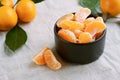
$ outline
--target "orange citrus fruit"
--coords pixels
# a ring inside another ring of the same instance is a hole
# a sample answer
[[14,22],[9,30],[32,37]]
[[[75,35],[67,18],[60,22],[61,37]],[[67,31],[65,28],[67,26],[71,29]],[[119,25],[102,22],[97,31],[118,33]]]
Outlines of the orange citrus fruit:
[[19,19],[24,22],[29,22],[31,21],[35,18],[36,14],[36,8],[35,3],[31,0],[21,0],[17,3],[16,7],[16,11]]
[[50,49],[49,49],[45,51],[44,55],[45,61],[48,67],[52,69],[53,70],[57,70],[61,68],[61,64],[56,58],[53,53]]
[[12,29],[17,23],[18,19],[17,15],[13,8],[12,8],[8,6],[4,6],[0,7],[0,30],[4,30],[3,31]]
[[112,16],[115,16],[119,14],[120,14],[120,0],[100,0],[100,4],[101,10],[104,12],[102,13],[109,14]]
[[1,0],[1,4],[4,6],[6,6],[13,7],[14,5],[13,1],[11,0]]

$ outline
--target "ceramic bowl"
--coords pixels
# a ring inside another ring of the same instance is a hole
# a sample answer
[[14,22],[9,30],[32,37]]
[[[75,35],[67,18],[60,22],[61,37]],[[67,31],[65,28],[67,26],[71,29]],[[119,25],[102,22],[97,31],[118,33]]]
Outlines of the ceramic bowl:
[[54,31],[55,47],[56,50],[59,55],[65,60],[69,62],[77,63],[81,64],[85,64],[90,63],[97,60],[98,58],[99,60],[99,57],[103,54],[105,45],[106,33],[107,29],[105,29],[102,35],[103,36],[101,36],[96,40],[92,42],[88,43],[81,44],[69,42],[65,40],[58,36],[57,32],[58,34],[58,31],[62,28],[59,28],[56,24],[55,22]]

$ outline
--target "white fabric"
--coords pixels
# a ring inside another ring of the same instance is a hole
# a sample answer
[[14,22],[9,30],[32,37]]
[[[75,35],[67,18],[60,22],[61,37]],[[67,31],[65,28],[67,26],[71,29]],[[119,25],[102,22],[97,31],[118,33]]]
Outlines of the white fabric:
[[6,32],[0,32],[0,80],[120,80],[120,33],[120,25],[110,22],[108,22],[106,23],[107,27],[107,33],[105,49],[103,55],[96,61],[92,63],[84,65],[74,64],[69,63],[65,62],[60,58],[60,60],[62,63],[62,67],[60,70],[56,71],[54,71],[45,66],[39,66],[33,63],[32,61],[32,57],[37,53],[44,47],[47,46],[53,50],[55,53],[54,44],[54,36],[53,29],[54,25],[58,18],[68,13],[74,12],[79,9],[81,8],[78,4],[77,0],[46,0],[44,1],[36,4],[37,10],[37,15],[35,19],[30,23],[26,24],[20,24],[21,27],[27,32],[28,38],[28,39],[25,45],[24,45],[16,51],[15,52],[11,52],[7,49],[6,48],[5,44],[4,44]]

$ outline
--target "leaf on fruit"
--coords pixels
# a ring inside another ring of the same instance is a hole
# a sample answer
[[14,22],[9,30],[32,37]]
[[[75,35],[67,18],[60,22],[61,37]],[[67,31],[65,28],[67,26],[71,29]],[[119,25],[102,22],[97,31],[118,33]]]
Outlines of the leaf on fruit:
[[83,7],[87,7],[87,8],[91,9],[93,15],[96,16],[103,14],[102,13],[101,9],[100,8],[100,0],[79,0],[79,4]]
[[24,44],[25,44],[25,43],[27,39],[27,35],[25,31],[20,27],[17,25],[7,33],[5,42],[8,47],[13,51],[14,51],[19,48]]
[[0,7],[3,6],[1,3],[2,0],[0,0]]
[[43,0],[31,0],[35,3],[38,3],[42,1],[45,1]]
[[[43,1],[45,0],[31,0],[35,3],[38,3]],[[17,0],[16,5],[19,1],[21,0]]]

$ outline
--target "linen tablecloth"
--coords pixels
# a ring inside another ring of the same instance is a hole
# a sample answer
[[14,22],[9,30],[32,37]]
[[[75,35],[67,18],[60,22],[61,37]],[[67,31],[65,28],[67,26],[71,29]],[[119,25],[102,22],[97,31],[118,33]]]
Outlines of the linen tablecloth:
[[[120,24],[117,24],[112,22],[108,22],[106,23],[107,27],[107,32],[105,48],[103,55],[96,61],[89,64],[84,65],[76,64],[69,63],[64,61],[58,56],[62,64],[62,68],[60,70],[56,71],[54,71],[50,69],[46,66],[39,66],[33,63],[32,61],[32,57],[37,53],[44,47],[47,46],[53,50],[55,52],[54,34],[53,29],[55,22],[62,16],[68,13],[71,13],[76,11],[82,7],[78,4],[78,0],[46,0],[44,1],[36,4],[37,10],[37,14],[35,18],[32,22],[25,24],[19,24],[27,33],[28,37],[27,42],[20,48],[14,52],[9,51],[5,45],[4,40],[5,42],[5,37],[7,32],[0,32],[0,80],[120,80]],[[15,1],[17,0],[13,0]]]

